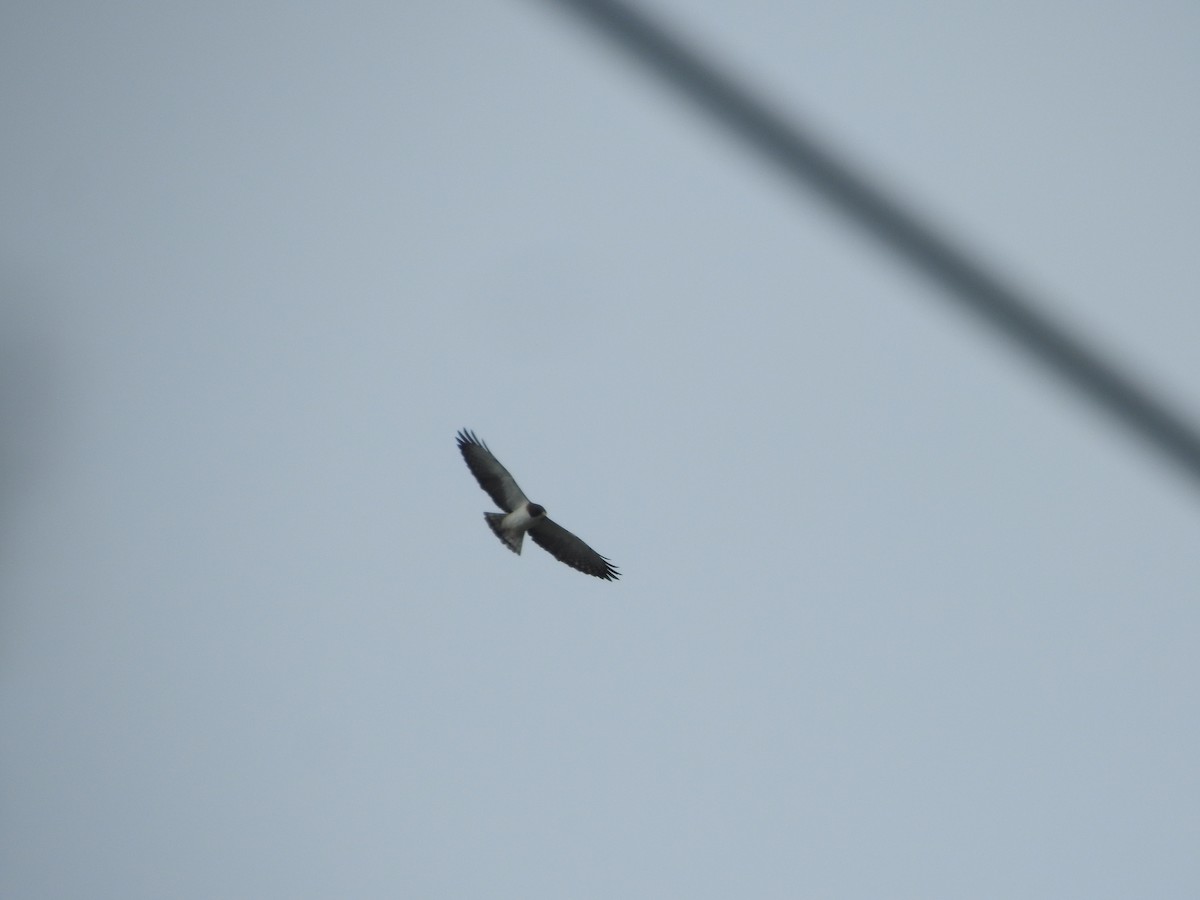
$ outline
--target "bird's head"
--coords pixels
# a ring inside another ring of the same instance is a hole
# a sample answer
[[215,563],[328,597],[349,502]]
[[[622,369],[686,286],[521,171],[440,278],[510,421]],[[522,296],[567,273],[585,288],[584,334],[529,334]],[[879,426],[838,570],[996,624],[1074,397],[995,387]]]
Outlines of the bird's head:
[[528,514],[533,518],[539,518],[545,515],[546,509],[542,506],[538,504],[530,502],[527,505]]

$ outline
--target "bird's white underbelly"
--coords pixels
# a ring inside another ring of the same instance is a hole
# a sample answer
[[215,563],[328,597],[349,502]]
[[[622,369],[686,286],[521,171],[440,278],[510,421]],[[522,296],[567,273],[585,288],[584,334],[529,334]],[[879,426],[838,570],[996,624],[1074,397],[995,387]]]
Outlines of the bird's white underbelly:
[[524,531],[528,529],[534,520],[529,514],[526,505],[523,504],[505,516],[502,522],[502,527],[508,531]]

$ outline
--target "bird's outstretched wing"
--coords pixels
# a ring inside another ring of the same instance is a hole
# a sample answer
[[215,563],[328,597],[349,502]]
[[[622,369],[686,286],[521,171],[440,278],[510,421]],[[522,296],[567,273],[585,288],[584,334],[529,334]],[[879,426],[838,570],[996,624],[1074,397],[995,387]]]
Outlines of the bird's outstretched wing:
[[615,566],[576,536],[548,518],[542,517],[528,530],[529,537],[536,543],[560,561],[582,572],[607,580],[615,580],[619,578],[619,573]]
[[502,466],[483,442],[477,438],[473,432],[463,429],[457,434],[457,444],[469,469],[480,485],[498,506],[506,512],[510,512],[529,501],[508,471]]

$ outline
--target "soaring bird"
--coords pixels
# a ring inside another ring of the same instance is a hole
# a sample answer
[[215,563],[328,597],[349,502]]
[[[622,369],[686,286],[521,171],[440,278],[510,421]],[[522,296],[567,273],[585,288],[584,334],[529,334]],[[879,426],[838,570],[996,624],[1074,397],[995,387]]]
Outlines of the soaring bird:
[[620,576],[615,566],[580,539],[549,518],[544,507],[529,500],[503,465],[498,461],[485,444],[470,431],[463,428],[457,435],[457,444],[469,469],[480,485],[504,513],[485,512],[484,517],[491,529],[509,549],[520,555],[524,536],[527,532],[532,540],[560,561],[582,572],[607,580],[616,580]]

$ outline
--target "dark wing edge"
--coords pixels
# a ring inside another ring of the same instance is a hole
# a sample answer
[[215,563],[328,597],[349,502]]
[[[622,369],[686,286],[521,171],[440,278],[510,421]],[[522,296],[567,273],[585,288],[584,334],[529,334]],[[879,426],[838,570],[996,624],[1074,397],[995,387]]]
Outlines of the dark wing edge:
[[527,499],[509,472],[498,461],[487,446],[471,430],[463,429],[457,433],[457,445],[469,469],[479,484],[497,505],[506,512],[510,512]]
[[529,537],[558,560],[579,571],[609,581],[617,580],[621,575],[615,566],[576,536],[549,518],[541,517],[528,532]]

